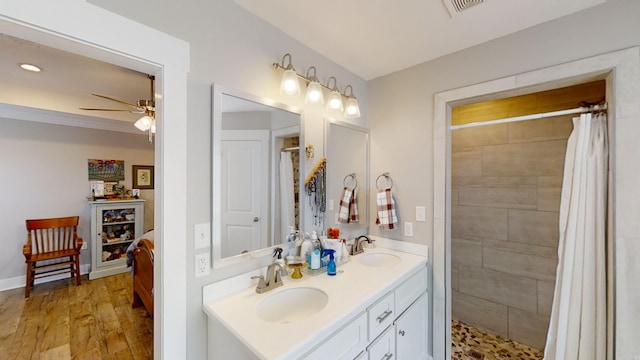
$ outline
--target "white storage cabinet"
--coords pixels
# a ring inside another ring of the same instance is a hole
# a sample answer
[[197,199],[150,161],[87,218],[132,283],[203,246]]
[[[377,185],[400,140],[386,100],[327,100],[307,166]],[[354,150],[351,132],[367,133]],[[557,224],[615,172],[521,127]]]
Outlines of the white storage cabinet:
[[128,247],[135,238],[143,234],[144,218],[144,200],[130,200],[90,201],[91,211],[91,244],[92,262],[89,276],[90,280],[129,271],[126,265],[126,251]]

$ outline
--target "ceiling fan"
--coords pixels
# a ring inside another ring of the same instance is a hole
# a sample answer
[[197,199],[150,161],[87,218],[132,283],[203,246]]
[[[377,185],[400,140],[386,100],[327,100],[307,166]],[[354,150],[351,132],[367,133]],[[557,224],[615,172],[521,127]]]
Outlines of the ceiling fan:
[[129,107],[131,109],[115,109],[93,108],[78,108],[82,110],[95,111],[129,112],[136,114],[144,114],[133,125],[141,131],[149,131],[149,141],[152,142],[152,136],[156,131],[155,115],[154,84],[155,76],[151,75],[147,75],[150,81],[150,99],[148,100],[140,99],[134,104],[104,95],[92,93],[92,95],[98,97],[112,101]]

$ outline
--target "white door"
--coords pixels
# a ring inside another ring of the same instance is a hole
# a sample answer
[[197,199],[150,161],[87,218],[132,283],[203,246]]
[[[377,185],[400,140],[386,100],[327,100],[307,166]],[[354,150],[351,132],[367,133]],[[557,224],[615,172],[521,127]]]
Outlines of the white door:
[[268,195],[267,191],[269,182],[268,169],[269,158],[268,151],[269,132],[260,130],[229,130],[221,132],[221,150],[222,154],[221,169],[221,226],[221,254],[223,258],[266,247],[269,220],[267,215],[268,203]]

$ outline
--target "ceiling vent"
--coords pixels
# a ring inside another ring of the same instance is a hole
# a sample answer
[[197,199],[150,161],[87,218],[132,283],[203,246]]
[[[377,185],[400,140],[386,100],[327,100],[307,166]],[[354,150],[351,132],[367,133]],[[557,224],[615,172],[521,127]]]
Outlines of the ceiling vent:
[[449,13],[452,17],[459,13],[472,7],[476,5],[484,3],[484,0],[442,0]]

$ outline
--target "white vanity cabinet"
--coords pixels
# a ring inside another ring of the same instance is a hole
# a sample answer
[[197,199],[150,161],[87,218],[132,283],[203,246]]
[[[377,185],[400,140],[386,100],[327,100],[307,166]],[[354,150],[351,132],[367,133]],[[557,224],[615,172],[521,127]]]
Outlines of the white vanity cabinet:
[[[305,356],[304,359],[359,359],[377,360],[402,359],[413,360],[428,359],[428,345],[429,341],[428,324],[427,269],[423,268],[393,290],[380,297],[375,303],[368,307],[366,313],[358,316]],[[367,335],[366,342],[362,342],[362,324],[364,318]],[[350,341],[344,341],[348,338],[346,329],[354,328],[350,334]]]
[[128,271],[126,264],[126,249],[137,237],[143,234],[144,214],[144,200],[114,200],[112,201],[91,201],[91,245],[92,261],[89,279],[91,280]]
[[[429,322],[428,267],[426,249],[409,247],[387,240],[388,247],[378,246],[352,258],[350,262],[343,264],[337,276],[304,276],[300,279],[285,278],[281,287],[261,295],[255,291],[256,281],[251,278],[264,272],[260,269],[203,287],[203,309],[208,316],[208,356],[209,360],[226,359],[285,360],[334,360],[405,359],[409,360],[430,359],[429,352],[430,335],[428,329]],[[300,289],[315,289],[313,294],[325,294],[327,301],[322,308],[304,307],[311,302],[320,300],[316,295],[300,297]],[[297,318],[290,314],[304,314]],[[390,247],[406,249],[402,251]]]

